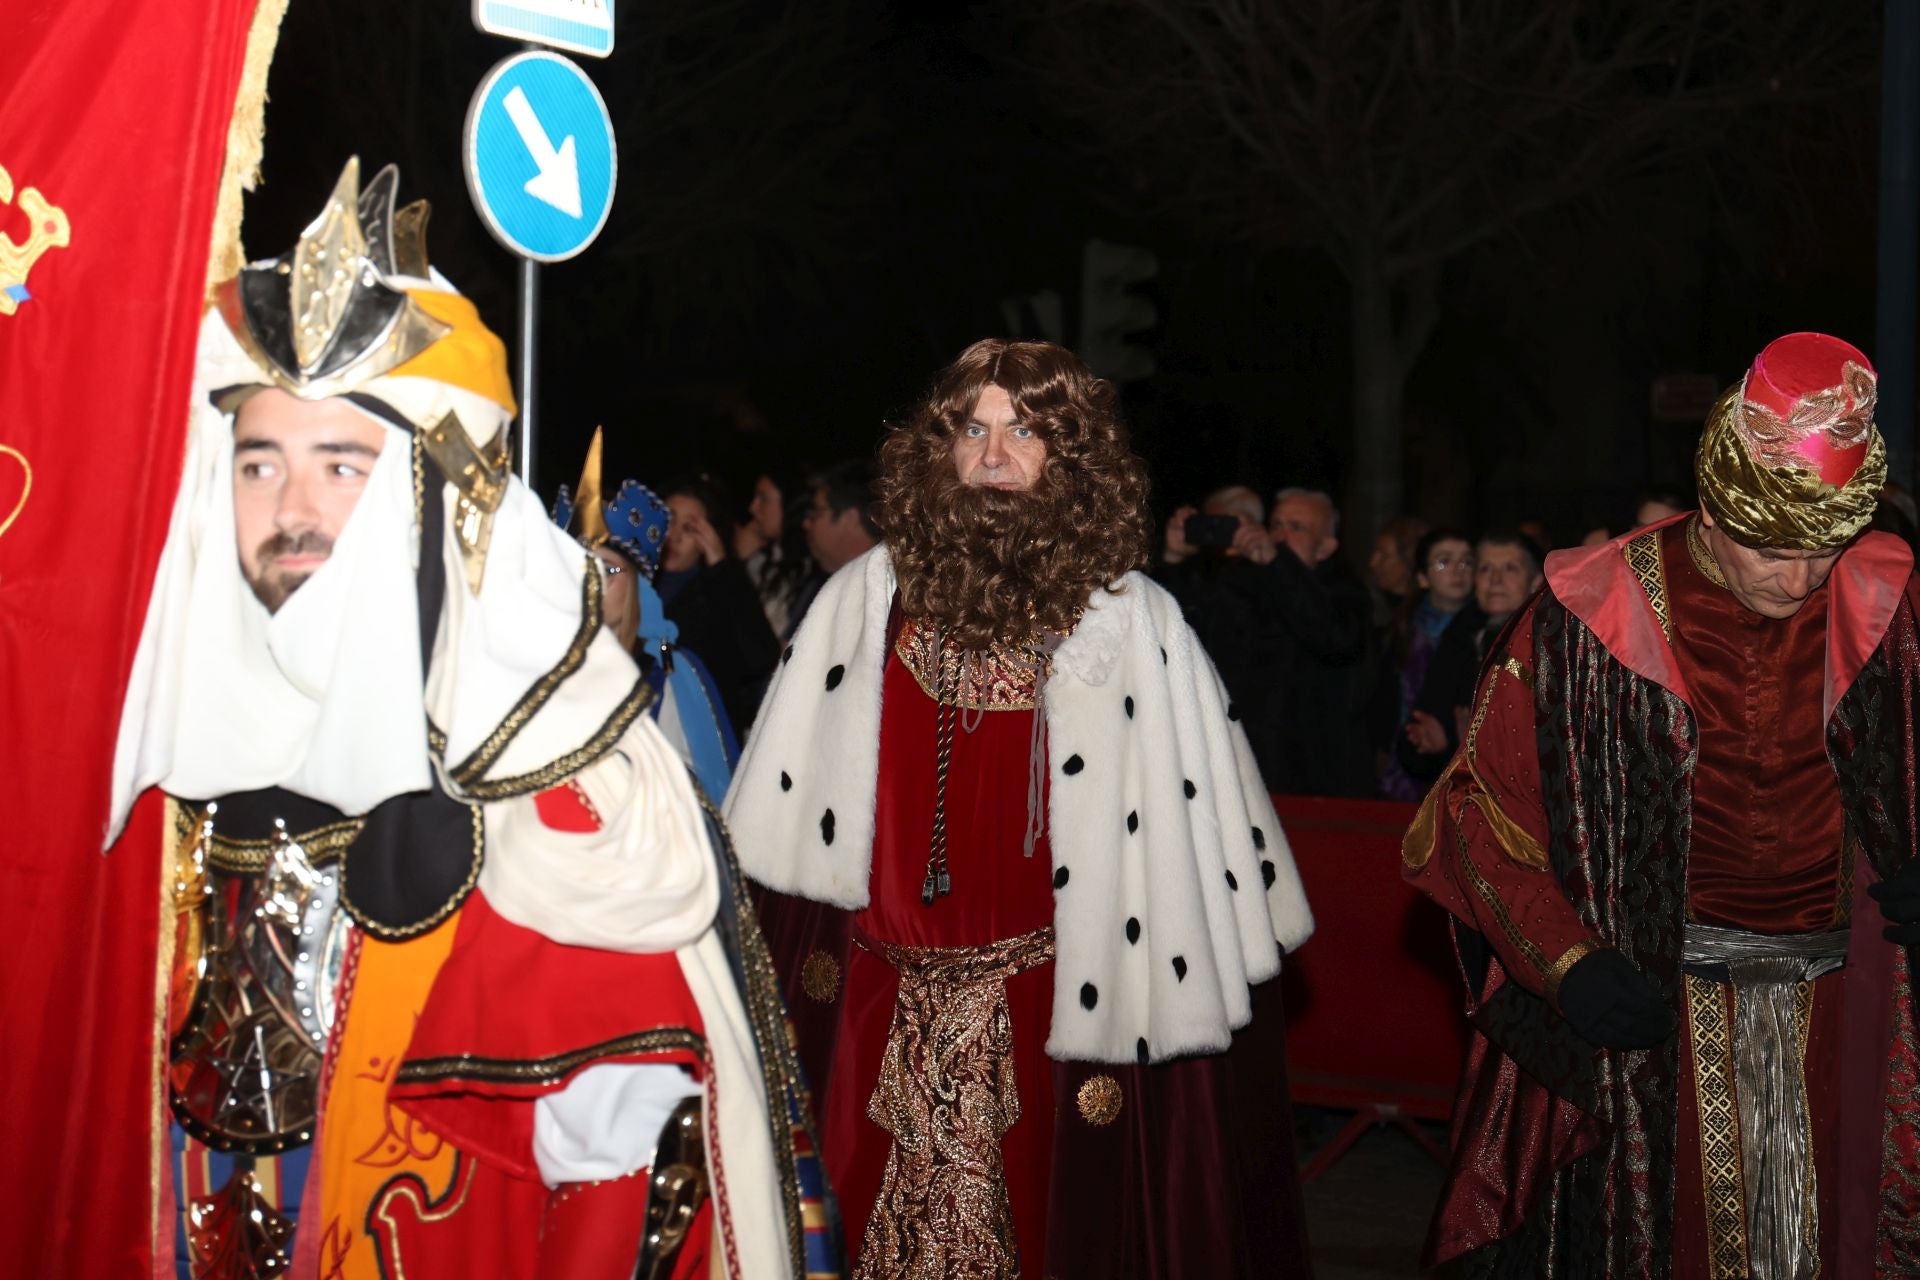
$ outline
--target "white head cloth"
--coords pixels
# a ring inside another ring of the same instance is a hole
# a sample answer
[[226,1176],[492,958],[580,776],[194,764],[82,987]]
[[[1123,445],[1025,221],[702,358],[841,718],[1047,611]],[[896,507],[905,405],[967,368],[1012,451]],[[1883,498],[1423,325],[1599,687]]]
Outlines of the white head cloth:
[[[548,518],[539,499],[514,477],[494,517],[483,585],[477,597],[468,589],[450,515],[443,515],[444,602],[429,670],[422,673],[415,569],[420,550],[411,435],[388,422],[385,446],[329,560],[273,615],[254,596],[239,567],[232,506],[233,420],[210,402],[212,391],[265,381],[215,310],[203,322],[185,469],[129,683],[116,750],[109,844],[140,793],[150,785],[195,800],[279,785],[357,816],[395,795],[428,788],[435,768],[428,740],[428,720],[446,735],[444,782],[455,798],[498,799],[548,786],[606,753],[638,710],[638,669],[585,606],[598,598],[598,564]],[[507,421],[505,409],[480,396],[437,380],[385,375],[360,388],[416,424],[433,423],[451,409],[482,442]],[[442,510],[453,512],[456,490],[446,485]]]

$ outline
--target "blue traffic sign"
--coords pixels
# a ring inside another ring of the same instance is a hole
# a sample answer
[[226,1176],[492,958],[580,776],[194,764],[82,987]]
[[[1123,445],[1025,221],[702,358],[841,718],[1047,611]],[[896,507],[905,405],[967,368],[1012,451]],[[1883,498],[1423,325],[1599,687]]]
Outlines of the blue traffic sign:
[[595,239],[609,215],[615,189],[617,158],[612,124],[603,99],[586,74],[570,60],[548,52],[527,52],[505,59],[489,71],[472,98],[465,125],[464,166],[473,202],[495,238],[516,254],[542,262],[559,262],[577,255]]
[[613,0],[473,0],[473,19],[477,28],[490,34],[604,58],[613,51],[615,31]]

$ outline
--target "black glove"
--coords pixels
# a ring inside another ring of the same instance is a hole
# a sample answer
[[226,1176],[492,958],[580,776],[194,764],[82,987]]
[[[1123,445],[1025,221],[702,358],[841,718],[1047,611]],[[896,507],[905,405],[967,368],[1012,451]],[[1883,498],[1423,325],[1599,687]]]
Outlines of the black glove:
[[1573,1030],[1590,1043],[1609,1049],[1647,1049],[1667,1040],[1676,1030],[1677,1018],[1652,982],[1617,950],[1605,947],[1577,961],[1565,975],[1558,990],[1558,1008]]
[[1879,904],[1883,915],[1889,923],[1882,934],[1888,941],[1908,945],[1920,944],[1920,861],[1911,861],[1892,876],[1869,887],[1868,892]]

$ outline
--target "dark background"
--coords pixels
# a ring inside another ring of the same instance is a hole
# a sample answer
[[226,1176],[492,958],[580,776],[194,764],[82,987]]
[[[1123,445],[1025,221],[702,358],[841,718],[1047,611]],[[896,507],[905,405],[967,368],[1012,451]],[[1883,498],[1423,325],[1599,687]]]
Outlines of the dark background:
[[[1143,288],[1160,320],[1141,336],[1159,372],[1125,387],[1126,406],[1162,510],[1227,481],[1324,486],[1345,494],[1365,462],[1355,441],[1351,269],[1320,228],[1289,218],[1303,188],[1238,181],[1253,169],[1204,105],[1155,86],[1174,39],[1122,0],[962,4],[752,0],[625,4],[611,59],[581,59],[615,114],[620,185],[604,235],[576,260],[543,269],[537,486],[546,496],[574,475],[594,424],[607,425],[610,475],[660,484],[685,469],[711,469],[744,489],[772,461],[821,462],[872,451],[880,431],[968,341],[1009,331],[1000,303],[1050,287],[1065,297],[1070,345],[1078,323],[1081,245],[1091,237],[1152,248],[1160,270]],[[1433,272],[1433,325],[1405,377],[1404,504],[1427,518],[1480,525],[1540,517],[1566,542],[1597,523],[1619,524],[1647,486],[1685,484],[1696,423],[1653,422],[1649,390],[1659,375],[1696,372],[1730,384],[1764,342],[1790,329],[1827,329],[1873,351],[1879,5],[1721,4],[1722,38],[1824,14],[1817,74],[1718,111],[1674,112],[1658,147],[1613,169],[1572,162],[1579,132],[1525,139],[1536,153],[1479,159],[1479,217],[1514,208],[1549,175],[1570,194],[1499,224]],[[402,199],[432,199],[431,255],[503,336],[514,333],[514,259],[481,228],[459,169],[467,98],[490,65],[516,48],[472,29],[464,3],[292,0],[271,74],[263,183],[246,208],[245,247],[255,257],[280,252],[318,208],[347,154],[402,167]],[[1330,131],[1318,162],[1300,173],[1308,198],[1374,142]],[[1361,43],[1347,79],[1391,81],[1396,58],[1383,36],[1378,53]],[[1576,129],[1604,130],[1614,109],[1602,102]],[[1447,173],[1446,138],[1417,140]],[[1619,23],[1666,7],[1613,4]],[[1651,99],[1668,89],[1636,72]]]

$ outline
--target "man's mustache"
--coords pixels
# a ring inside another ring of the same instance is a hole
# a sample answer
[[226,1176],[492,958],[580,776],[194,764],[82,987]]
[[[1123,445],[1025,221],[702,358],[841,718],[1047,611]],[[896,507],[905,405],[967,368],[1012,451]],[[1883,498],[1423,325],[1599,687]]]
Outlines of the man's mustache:
[[335,541],[330,537],[317,531],[310,531],[295,535],[277,533],[261,543],[257,553],[257,563],[264,565],[276,558],[288,556],[329,556]]

